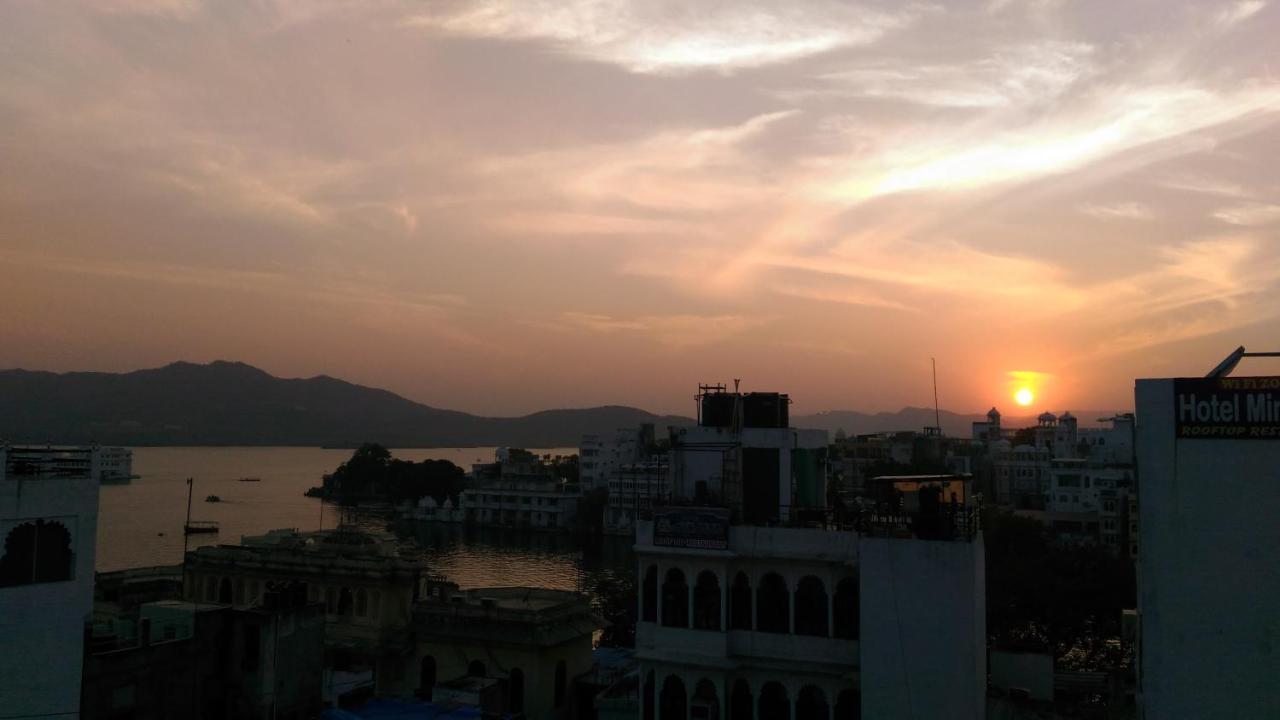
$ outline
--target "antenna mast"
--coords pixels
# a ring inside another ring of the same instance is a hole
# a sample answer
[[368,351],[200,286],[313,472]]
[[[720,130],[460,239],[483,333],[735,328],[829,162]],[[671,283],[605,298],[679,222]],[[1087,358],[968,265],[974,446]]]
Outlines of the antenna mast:
[[931,357],[933,386],[933,392],[935,404],[935,427],[940,436],[941,434],[940,413],[939,409],[937,391],[936,366],[936,359]]

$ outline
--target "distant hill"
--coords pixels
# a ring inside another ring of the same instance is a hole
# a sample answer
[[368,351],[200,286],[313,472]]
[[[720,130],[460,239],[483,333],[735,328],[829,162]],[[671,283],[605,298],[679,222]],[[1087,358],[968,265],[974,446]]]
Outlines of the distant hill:
[[[935,411],[931,408],[906,407],[896,412],[867,413],[856,411],[834,411],[791,417],[791,425],[798,427],[829,430],[833,434],[840,428],[850,435],[910,430],[918,431],[925,427],[935,425]],[[943,410],[938,415],[945,435],[956,437],[970,437],[973,422],[986,422],[986,414],[961,414]],[[1112,416],[1118,411],[1070,410],[1078,418],[1080,427],[1091,427],[1099,425],[1098,419]],[[1036,414],[1023,417],[1002,415],[1001,423],[1004,428],[1020,428],[1036,425]]]
[[660,433],[665,426],[693,424],[690,418],[656,415],[634,408],[618,406],[543,411],[520,417],[485,417],[425,406],[384,390],[365,387],[325,376],[302,379],[282,379],[243,363],[219,361],[208,364],[174,363],[164,367],[119,374],[84,372],[62,374],[21,370],[0,371],[0,438],[10,441],[64,444],[95,442],[116,445],[317,445],[354,446],[368,440],[392,447],[483,446],[576,447],[582,434],[654,422]]

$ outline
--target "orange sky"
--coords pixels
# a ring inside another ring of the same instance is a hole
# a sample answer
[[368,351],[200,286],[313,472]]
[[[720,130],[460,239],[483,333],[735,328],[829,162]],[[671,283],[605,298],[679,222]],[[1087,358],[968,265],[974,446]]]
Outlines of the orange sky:
[[969,3],[715,3],[505,0],[215,3],[196,0],[103,0],[83,3],[5,2],[0,14],[0,367],[121,371],[181,360],[240,359],[282,376],[326,374],[390,389],[431,405],[497,414],[615,402],[688,414],[696,383],[743,377],[747,388],[790,391],[798,412],[931,405],[929,357],[937,357],[941,405],[962,412],[1012,406],[1019,372],[1035,373],[1036,410],[1130,408],[1133,377],[1204,373],[1238,344],[1275,350],[1280,276],[1280,87],[1274,55],[1280,8],[1261,0],[1234,2],[992,0]]

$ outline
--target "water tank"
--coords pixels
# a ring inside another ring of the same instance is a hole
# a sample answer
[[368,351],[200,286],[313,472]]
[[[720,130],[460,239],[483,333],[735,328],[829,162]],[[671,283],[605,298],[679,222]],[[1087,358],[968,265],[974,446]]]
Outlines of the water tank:
[[756,392],[743,395],[743,419],[744,427],[759,428],[784,428],[789,427],[789,398],[785,394]]

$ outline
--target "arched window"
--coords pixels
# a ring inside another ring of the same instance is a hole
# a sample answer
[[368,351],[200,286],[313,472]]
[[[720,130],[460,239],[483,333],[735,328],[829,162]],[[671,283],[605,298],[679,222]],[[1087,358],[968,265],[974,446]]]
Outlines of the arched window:
[[642,622],[657,622],[657,565],[650,565],[645,572],[642,589]]
[[643,688],[642,707],[642,720],[655,720],[655,709],[654,704],[655,682],[653,671],[649,671],[646,675]]
[[71,579],[74,565],[74,557],[71,547],[71,534],[61,522],[38,519],[32,522],[25,522],[15,527],[7,534],[4,545],[4,555],[0,559],[0,587],[37,583],[65,581]]
[[739,571],[735,576],[730,595],[730,629],[737,630],[751,630],[753,625],[752,608],[752,592],[749,581],[745,573]]
[[363,587],[356,590],[355,599],[355,611],[357,616],[364,617],[368,614],[368,599],[366,591]]
[[720,705],[715,683],[708,679],[704,678],[697,683],[694,695],[690,703],[690,714],[693,720],[718,720],[720,716]]
[[524,689],[524,675],[522,670],[518,668],[514,668],[509,672],[508,683],[508,710],[512,713],[520,713],[523,711]]
[[777,682],[769,682],[764,685],[760,693],[758,717],[762,719],[777,720],[790,720],[790,704],[785,687]]
[[233,597],[232,584],[229,578],[224,577],[219,581],[218,594],[218,602],[222,604],[232,604]]
[[709,571],[703,571],[698,577],[694,592],[694,627],[698,629],[719,631],[721,627],[720,609],[721,603],[721,596],[718,578],[715,574]]
[[566,699],[567,673],[566,662],[562,659],[557,661],[555,669],[554,688],[554,703],[553,707],[558,708],[564,704]]
[[206,601],[211,602],[217,602],[218,580],[216,577],[210,576],[206,578],[205,588],[206,586],[205,597]]
[[859,639],[860,605],[858,578],[843,578],[837,586],[834,602],[834,637],[844,639]]
[[345,586],[341,588],[338,598],[337,614],[341,616],[349,616],[352,614],[353,602],[353,594],[349,588]]
[[685,687],[681,679],[674,675],[668,675],[664,680],[659,702],[660,708],[659,720],[687,720],[687,704]]
[[819,578],[812,576],[805,576],[798,584],[796,593],[794,625],[796,634],[823,637],[828,636],[828,600],[824,584]]
[[762,579],[757,592],[758,615],[757,620],[757,630],[762,632],[785,633],[790,632],[790,620],[788,591],[785,581],[777,573],[769,573]]
[[734,683],[729,706],[729,720],[753,720],[752,696],[749,686],[744,679],[739,678]]
[[683,572],[677,568],[671,568],[666,574],[662,587],[662,626],[687,628],[689,624],[688,589]]
[[433,688],[436,683],[437,668],[435,657],[428,655],[422,658],[420,665],[419,685],[417,694],[419,698],[429,701],[432,699]]
[[811,685],[803,687],[798,697],[796,707],[796,720],[828,720],[828,705],[824,694],[820,688]]
[[486,677],[486,664],[480,660],[473,660],[468,664],[467,675],[475,677]]
[[847,689],[840,692],[835,708],[834,716],[835,720],[861,720],[860,692],[852,689]]

